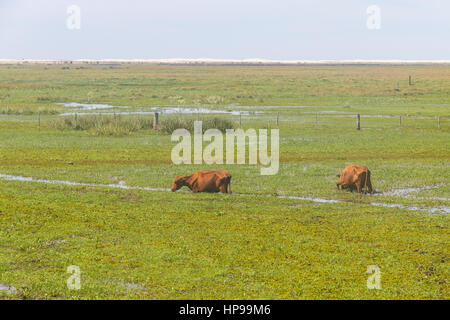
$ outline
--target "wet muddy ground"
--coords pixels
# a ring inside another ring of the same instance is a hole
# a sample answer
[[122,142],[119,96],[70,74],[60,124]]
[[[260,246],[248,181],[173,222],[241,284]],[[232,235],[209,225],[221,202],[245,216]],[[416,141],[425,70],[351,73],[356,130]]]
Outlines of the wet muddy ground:
[[[377,202],[364,203],[360,203],[353,201],[345,200],[329,199],[313,197],[307,197],[288,195],[275,195],[265,194],[262,196],[275,196],[278,198],[292,199],[306,201],[311,201],[317,203],[331,203],[350,202],[356,204],[366,204],[391,208],[395,208],[432,213],[450,213],[450,206],[428,207],[421,207],[401,204]],[[122,181],[116,184],[100,184],[77,182],[62,180],[57,180],[37,179],[30,177],[12,175],[0,174],[0,179],[7,180],[29,182],[34,182],[50,184],[59,184],[77,186],[106,187],[110,188],[129,189],[152,191],[159,191],[170,192],[170,188],[155,188],[151,187],[129,186]],[[426,199],[436,199],[436,197],[416,197],[408,194],[415,192],[443,186],[445,184],[439,184],[432,186],[427,186],[412,188],[395,189],[384,193],[375,193],[375,196],[385,195],[390,196],[394,196],[407,198]],[[232,193],[232,195],[246,195],[250,196],[253,194]],[[439,200],[450,200],[447,198],[439,198]],[[179,190],[185,192],[191,192],[186,190]]]

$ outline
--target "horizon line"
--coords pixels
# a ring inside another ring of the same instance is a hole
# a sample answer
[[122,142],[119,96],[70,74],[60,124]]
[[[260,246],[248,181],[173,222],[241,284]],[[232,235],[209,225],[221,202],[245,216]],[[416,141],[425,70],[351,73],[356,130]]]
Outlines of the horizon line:
[[311,60],[282,60],[255,58],[249,59],[225,59],[203,58],[170,58],[166,59],[0,59],[0,64],[142,64],[165,65],[381,65],[406,65],[429,64],[450,64],[450,60],[431,59],[343,59],[335,60],[331,59]]

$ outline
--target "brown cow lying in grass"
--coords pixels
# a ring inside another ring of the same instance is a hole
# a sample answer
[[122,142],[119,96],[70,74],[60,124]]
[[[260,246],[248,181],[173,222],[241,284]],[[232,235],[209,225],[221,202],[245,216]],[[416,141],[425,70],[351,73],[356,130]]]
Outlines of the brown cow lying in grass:
[[175,191],[179,189],[184,186],[187,186],[193,192],[213,192],[231,193],[231,176],[228,172],[224,171],[202,170],[201,171],[197,171],[190,175],[184,176],[177,176],[174,181],[170,191]]
[[341,186],[342,190],[348,188],[352,191],[356,189],[358,193],[362,193],[363,189],[367,188],[369,193],[373,195],[373,191],[370,176],[371,174],[369,170],[366,166],[352,165],[347,165],[340,175],[336,176],[340,178],[337,184],[338,190]]

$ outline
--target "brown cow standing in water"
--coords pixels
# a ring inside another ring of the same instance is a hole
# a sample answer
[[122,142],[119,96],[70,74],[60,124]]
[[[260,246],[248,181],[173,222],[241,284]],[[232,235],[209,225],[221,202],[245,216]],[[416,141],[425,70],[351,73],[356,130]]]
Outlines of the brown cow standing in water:
[[370,176],[371,174],[369,170],[366,166],[352,165],[347,165],[340,175],[336,176],[340,178],[337,184],[338,190],[341,186],[342,189],[350,188],[352,191],[356,189],[358,193],[362,193],[363,189],[367,188],[371,195],[373,192]]
[[179,189],[184,186],[187,186],[193,192],[213,192],[231,193],[231,176],[228,172],[224,171],[202,170],[201,171],[197,171],[190,175],[184,176],[177,176],[174,181],[170,191],[175,191]]

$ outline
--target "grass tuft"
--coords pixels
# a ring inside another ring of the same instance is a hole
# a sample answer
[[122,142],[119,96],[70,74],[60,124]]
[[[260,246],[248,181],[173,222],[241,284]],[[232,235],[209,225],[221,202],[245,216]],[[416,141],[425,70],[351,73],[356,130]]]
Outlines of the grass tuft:
[[19,108],[17,107],[11,108],[7,106],[7,107],[0,108],[0,114],[9,115],[33,115],[37,114],[46,115],[55,115],[59,113],[60,112],[56,109],[52,108],[39,108],[25,107]]
[[[189,132],[193,133],[194,129],[194,119],[172,118],[168,118],[161,123],[160,127],[163,132],[171,134],[174,130],[183,128],[188,130]],[[223,132],[227,129],[233,129],[234,127],[233,123],[229,120],[215,117],[208,119],[202,119],[202,131],[204,132],[209,129],[218,129]]]
[[67,130],[76,130],[89,131],[91,134],[100,136],[122,136],[144,129],[151,129],[153,126],[153,120],[146,118],[138,118],[124,117],[113,115],[85,115],[81,116],[68,116],[55,120],[52,124],[55,128],[62,131]]

